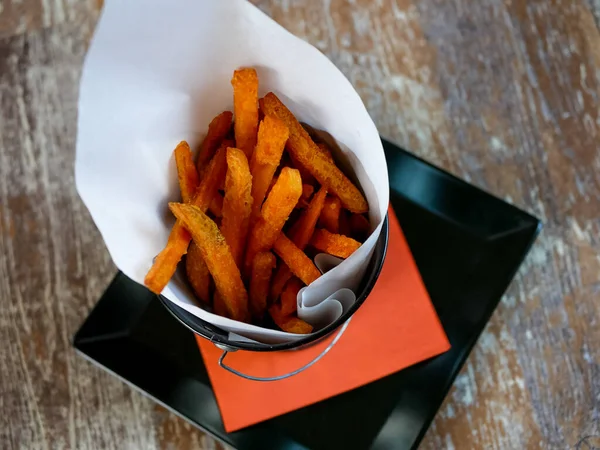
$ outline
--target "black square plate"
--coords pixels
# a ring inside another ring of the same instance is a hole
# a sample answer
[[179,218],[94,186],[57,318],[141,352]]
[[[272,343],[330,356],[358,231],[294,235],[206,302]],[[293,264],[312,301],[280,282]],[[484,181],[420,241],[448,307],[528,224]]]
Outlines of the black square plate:
[[222,441],[239,449],[279,449],[382,448],[411,449],[418,445],[468,355],[538,233],[541,225],[537,219],[384,141],[389,171],[392,203],[429,293],[453,348],[444,354],[352,391],[231,434],[224,431],[214,394],[192,333],[176,321],[155,296],[119,273],[74,338],[74,345],[80,353],[147,394],[155,400]]

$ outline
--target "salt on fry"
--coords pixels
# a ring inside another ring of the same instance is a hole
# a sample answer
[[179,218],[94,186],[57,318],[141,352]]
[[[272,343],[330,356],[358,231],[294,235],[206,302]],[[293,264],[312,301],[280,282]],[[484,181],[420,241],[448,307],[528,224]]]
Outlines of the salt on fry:
[[222,142],[225,138],[231,126],[233,115],[233,113],[229,111],[225,111],[218,115],[210,122],[207,134],[201,145],[197,160],[197,170],[202,175],[205,167],[212,158]]
[[308,334],[312,332],[313,328],[310,324],[296,317],[292,316],[286,316],[282,314],[280,305],[274,303],[269,309],[270,315],[277,326],[286,332],[297,334]]
[[[186,251],[191,240],[191,236],[181,222],[177,220],[170,233],[167,244],[155,259],[152,266],[147,274],[143,283],[155,294],[160,294],[175,272],[177,265]],[[217,191],[218,187],[225,175],[227,167],[226,156],[226,149],[220,148],[208,165],[206,169],[206,174],[199,185],[190,204],[199,208],[202,213],[206,212]]]
[[253,201],[251,222],[253,223],[259,216],[262,204],[268,190],[273,179],[274,174],[281,160],[285,144],[289,135],[289,131],[283,122],[273,116],[266,116],[264,120],[260,123],[258,130],[258,141],[250,162],[250,169],[253,181],[252,186],[252,195]]
[[344,207],[354,213],[363,213],[368,211],[368,204],[365,198],[358,189],[344,174],[340,169],[323,154],[298,121],[283,103],[278,99],[276,95],[271,92],[265,96],[263,101],[265,114],[276,116],[286,124],[290,133],[287,146],[291,153],[319,182],[340,199]]
[[297,276],[304,284],[308,285],[320,277],[321,274],[311,259],[288,238],[282,233],[281,233],[274,244],[273,248],[275,252],[283,261],[286,264],[293,274]]
[[326,229],[332,233],[339,233],[339,223],[340,213],[342,208],[340,199],[336,197],[329,196],[325,199],[325,203],[319,219],[319,224]]
[[189,246],[186,258],[186,272],[188,280],[198,298],[203,302],[209,304],[211,299],[210,294],[211,277],[207,266],[203,258],[199,248],[193,241]]
[[250,159],[257,141],[258,115],[258,77],[255,69],[251,68],[235,69],[231,83],[233,87],[234,99],[234,112],[235,118],[234,127],[236,146],[244,151],[248,159]]
[[[326,188],[321,187],[319,191],[314,195],[307,209],[303,213],[298,221],[294,225],[290,231],[290,236],[292,241],[300,250],[304,250],[308,244],[312,235],[325,203],[327,192]],[[292,275],[291,271],[287,265],[283,264],[276,271],[271,285],[270,296],[271,301],[275,301],[280,295],[285,285]]]
[[262,207],[260,215],[253,227],[248,242],[245,259],[244,272],[247,277],[250,275],[251,265],[254,258],[257,253],[270,250],[277,239],[285,223],[296,204],[302,192],[302,185],[300,175],[297,170],[286,167],[282,169],[277,181],[269,194]]
[[298,278],[294,277],[287,282],[281,296],[280,302],[281,306],[281,311],[283,315],[289,315],[293,314],[297,312],[297,297],[300,290],[305,285]]
[[194,164],[190,147],[186,141],[181,141],[174,151],[180,189],[183,202],[187,203],[192,199],[199,182],[198,172]]
[[243,151],[239,149],[231,147],[227,149],[227,170],[225,186],[225,193],[222,211],[222,216],[221,231],[229,246],[237,266],[240,267],[244,253],[252,205],[252,198],[251,194],[252,184],[252,178],[247,159]]
[[359,248],[361,244],[355,240],[349,237],[337,234],[334,234],[324,229],[317,229],[313,235],[310,244],[318,250],[341,258],[347,258],[355,251]]
[[249,293],[250,299],[250,310],[253,317],[258,320],[262,320],[267,307],[267,301],[271,276],[276,263],[276,257],[270,252],[259,252],[254,258],[252,265],[252,270]]
[[199,208],[190,204],[169,203],[169,207],[175,216],[192,235],[193,239],[200,251],[214,280],[216,288],[222,298],[228,312],[228,316],[235,320],[248,321],[248,294],[242,281],[240,273],[225,239],[214,222]]

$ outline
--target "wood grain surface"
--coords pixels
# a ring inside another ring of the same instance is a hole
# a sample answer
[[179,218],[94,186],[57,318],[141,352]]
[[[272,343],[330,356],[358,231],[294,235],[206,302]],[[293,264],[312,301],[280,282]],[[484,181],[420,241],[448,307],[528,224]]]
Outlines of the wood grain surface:
[[[425,449],[600,449],[600,421],[600,71],[599,0],[270,0],[253,2],[282,25],[322,50],[348,77],[362,97],[382,135],[484,189],[540,217],[546,227],[467,362],[421,446]],[[0,449],[77,448],[212,449],[218,444],[116,379],[75,355],[69,344],[72,336],[116,271],[91,218],[75,192],[73,174],[78,85],[82,61],[102,4],[97,0],[0,0],[0,342]]]

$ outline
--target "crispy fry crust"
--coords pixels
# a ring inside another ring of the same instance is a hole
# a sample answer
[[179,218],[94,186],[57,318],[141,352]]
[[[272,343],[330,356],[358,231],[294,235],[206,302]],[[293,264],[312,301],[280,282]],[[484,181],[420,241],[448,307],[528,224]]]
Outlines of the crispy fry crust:
[[229,111],[225,111],[218,115],[210,122],[207,134],[201,145],[197,161],[197,166],[198,172],[202,175],[205,167],[212,158],[224,139],[231,127],[233,113]]
[[186,272],[188,280],[198,298],[205,303],[210,304],[210,288],[211,280],[210,273],[198,246],[194,242],[190,243],[186,257]]
[[276,325],[284,331],[291,333],[300,334],[308,334],[312,332],[313,328],[311,325],[294,316],[284,316],[281,312],[281,305],[275,304],[269,308],[269,312],[274,321]]
[[355,251],[359,248],[361,244],[355,240],[346,236],[331,233],[324,229],[317,229],[313,235],[310,244],[318,250],[341,258],[347,258]]
[[275,252],[284,262],[288,266],[292,273],[298,277],[304,284],[308,285],[317,279],[321,274],[310,258],[282,233],[281,233],[277,239],[273,247]]
[[325,228],[332,233],[339,233],[339,223],[340,213],[342,208],[340,199],[336,197],[329,196],[325,199],[325,203],[319,219],[319,225]]
[[252,205],[252,198],[251,194],[252,184],[252,180],[247,159],[243,151],[239,149],[231,147],[227,149],[227,170],[225,186],[225,194],[222,211],[222,218],[221,231],[229,246],[237,266],[240,267],[244,253]]
[[183,202],[186,203],[190,202],[197,188],[199,181],[198,173],[193,161],[190,147],[186,141],[181,141],[174,151],[180,189]]
[[251,159],[250,168],[253,177],[252,192],[253,202],[251,223],[257,219],[260,214],[262,204],[275,172],[280,163],[286,141],[289,135],[289,131],[283,122],[273,116],[266,116],[264,120],[260,123],[258,131],[258,141],[254,152]]
[[317,144],[318,147],[324,155],[330,162],[335,163],[333,158],[332,153],[328,145],[322,142]]
[[297,170],[288,168],[283,168],[279,177],[276,183],[269,194],[262,207],[261,213],[254,226],[250,235],[246,253],[244,273],[249,276],[253,259],[257,253],[270,250],[280,233],[291,212],[294,208],[302,192],[302,187],[300,175]]
[[305,285],[298,278],[294,277],[288,281],[281,295],[281,313],[284,315],[289,315],[297,313],[297,298],[299,290]]
[[241,278],[240,271],[236,265],[230,250],[223,236],[214,222],[196,206],[176,203],[169,203],[170,210],[191,234],[202,255],[215,282],[216,288],[222,298],[228,312],[228,316],[235,320],[248,321],[248,295]]
[[272,271],[276,263],[276,257],[270,252],[260,252],[255,257],[252,264],[252,272],[250,284],[250,310],[253,317],[258,320],[262,320],[267,307],[267,300]]
[[[177,265],[183,256],[187,251],[191,236],[179,220],[173,227],[169,236],[167,244],[155,259],[154,263],[145,278],[144,283],[153,293],[160,294],[175,272]],[[206,212],[225,174],[227,168],[226,159],[226,149],[220,148],[207,166],[206,175],[201,181],[191,202],[195,206],[199,208],[202,213]]]
[[286,124],[289,130],[288,148],[292,154],[319,182],[340,199],[345,208],[356,213],[363,213],[368,211],[367,201],[358,189],[343,173],[340,169],[325,156],[293,115],[281,101],[271,92],[264,97],[264,106],[265,114],[276,116]]
[[258,77],[254,68],[244,68],[235,71],[231,83],[233,87],[234,97],[234,109],[235,119],[234,126],[236,146],[243,150],[249,160],[256,144],[257,139],[258,117]]
[[[322,187],[313,197],[308,207],[303,213],[299,220],[291,229],[290,234],[292,241],[300,250],[304,250],[310,240],[315,228],[318,219],[324,206],[327,193],[326,188]],[[271,285],[270,296],[271,301],[275,301],[280,295],[285,285],[292,275],[291,271],[287,265],[283,264],[276,271]]]
[[209,210],[215,217],[220,218],[222,217],[222,212],[224,199],[222,195],[218,192],[217,192],[213,198],[209,207]]
[[296,209],[303,209],[307,207],[309,203],[310,199],[314,192],[314,186],[313,186],[309,184],[303,184],[303,191],[298,203],[296,206]]

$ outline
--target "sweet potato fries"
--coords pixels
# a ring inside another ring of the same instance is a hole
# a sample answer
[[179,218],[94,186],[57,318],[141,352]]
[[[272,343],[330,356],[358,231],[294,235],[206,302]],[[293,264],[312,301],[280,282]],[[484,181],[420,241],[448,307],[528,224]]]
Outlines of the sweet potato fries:
[[311,257],[320,251],[347,259],[360,245],[371,230],[367,218],[368,204],[361,192],[337,166],[330,147],[323,142],[315,141],[273,92],[258,100],[258,76],[254,69],[242,68],[235,71],[231,81],[233,88],[233,113],[226,111],[219,114],[210,122],[206,136],[198,149],[196,161],[187,142],[181,141],[174,151],[182,203],[168,203],[176,220],[164,248],[156,257],[145,279],[146,287],[159,295],[175,272],[180,261],[185,257],[185,274],[201,306],[215,313],[235,320],[263,325],[267,313],[278,328],[291,333],[311,333],[312,326],[298,318],[296,313],[299,291],[321,276]]

